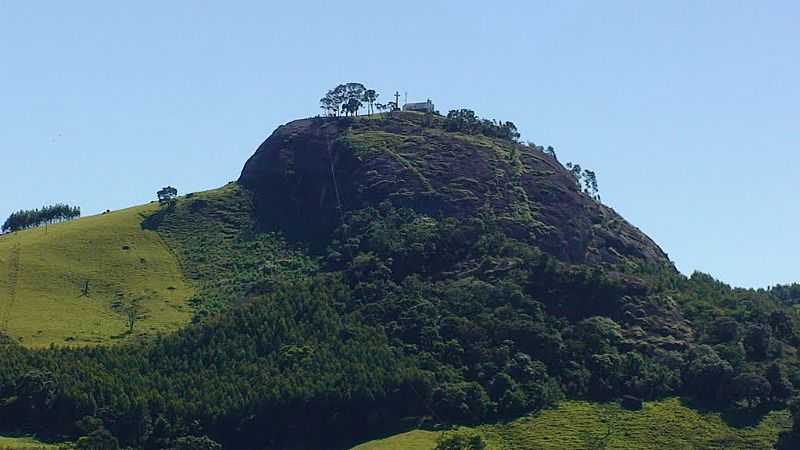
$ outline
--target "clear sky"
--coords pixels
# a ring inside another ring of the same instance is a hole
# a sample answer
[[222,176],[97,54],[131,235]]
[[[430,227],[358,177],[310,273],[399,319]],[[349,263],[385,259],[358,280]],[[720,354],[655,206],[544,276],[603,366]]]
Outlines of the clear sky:
[[377,89],[384,101],[397,90],[415,100],[432,99],[440,111],[467,106],[488,117],[515,121],[526,140],[555,147],[561,161],[575,161],[597,172],[603,200],[656,240],[685,274],[700,269],[734,285],[757,287],[800,280],[798,185],[800,159],[800,1],[562,1],[404,1],[270,2],[136,1],[0,1],[0,221],[13,210],[61,201],[81,205],[85,214],[134,205],[154,199],[156,189],[171,183],[183,193],[217,187],[238,177],[242,164],[278,124],[319,113],[318,98],[339,82],[358,81]]

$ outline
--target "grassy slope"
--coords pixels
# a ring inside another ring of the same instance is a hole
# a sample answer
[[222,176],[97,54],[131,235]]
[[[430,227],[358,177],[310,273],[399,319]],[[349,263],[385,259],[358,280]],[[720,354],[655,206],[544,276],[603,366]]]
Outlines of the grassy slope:
[[[140,228],[143,217],[155,211],[158,206],[150,204],[42,228],[38,228],[0,237],[0,329],[26,346],[41,347],[52,343],[81,345],[104,343],[123,336],[127,328],[125,316],[119,308],[112,308],[112,303],[140,298],[146,316],[135,324],[134,336],[173,330],[189,321],[192,309],[186,303],[194,290],[183,276],[177,260],[156,233]],[[81,296],[81,287],[89,280],[89,296]]]
[[[610,428],[614,431],[608,445],[607,449],[721,449],[725,448],[750,449],[771,449],[778,438],[779,433],[790,428],[792,422],[787,411],[771,412],[755,426],[738,428],[731,427],[716,413],[701,413],[682,404],[680,400],[674,398],[656,402],[648,402],[642,411],[635,412],[623,410],[616,406],[576,401],[563,402],[558,408],[544,411],[506,424],[484,425],[476,428],[485,436],[490,449],[502,450],[543,449],[554,450],[587,448],[586,442],[607,432]],[[396,450],[405,449],[432,450],[440,433],[415,431],[363,444],[352,450]]]
[[268,289],[271,283],[279,278],[314,271],[316,263],[275,233],[257,233],[251,194],[235,183],[231,183],[218,189],[191,194],[179,199],[174,208],[162,212],[151,217],[146,224],[159,234],[174,252],[180,262],[185,274],[198,289],[191,301],[198,317],[216,313],[228,307],[234,301],[244,301],[252,294]]
[[33,438],[25,437],[6,437],[0,436],[0,450],[34,450],[57,449],[57,445],[43,443]]

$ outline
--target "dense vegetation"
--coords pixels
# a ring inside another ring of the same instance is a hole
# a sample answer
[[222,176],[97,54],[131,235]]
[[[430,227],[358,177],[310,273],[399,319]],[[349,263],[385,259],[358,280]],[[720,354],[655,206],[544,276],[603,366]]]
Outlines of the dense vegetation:
[[[349,213],[332,240],[321,273],[273,280],[252,292],[249,302],[187,330],[143,345],[95,349],[27,351],[15,346],[3,346],[4,371],[0,378],[0,396],[5,397],[2,422],[22,431],[43,431],[37,424],[47,423],[49,433],[76,436],[96,430],[78,426],[92,417],[126,445],[157,449],[182,437],[207,435],[231,448],[302,443],[313,446],[336,439],[341,442],[407,415],[432,418],[437,422],[476,423],[500,417],[513,417],[551,404],[564,396],[605,400],[628,394],[647,399],[687,391],[701,399],[734,406],[740,398],[754,408],[763,402],[786,400],[792,390],[784,368],[794,363],[784,355],[796,345],[792,320],[764,293],[744,305],[736,299],[755,292],[733,290],[704,276],[674,280],[704,343],[687,352],[631,351],[618,323],[609,318],[629,287],[593,269],[565,266],[526,244],[503,235],[490,220],[436,219],[387,205]],[[203,197],[180,201],[186,208]]]
[[274,284],[302,277],[312,273],[317,269],[317,262],[274,232],[259,232],[254,212],[252,194],[233,183],[222,188],[202,193],[191,194],[148,217],[143,224],[145,228],[157,231],[180,260],[184,274],[200,289],[188,300],[193,308],[195,321],[199,321],[216,314],[233,305],[241,304],[253,297],[270,290]]
[[800,284],[796,283],[792,284],[782,285],[779,284],[768,289],[770,294],[777,298],[786,305],[795,305],[800,303]]
[[[550,155],[538,161],[552,171],[533,170],[508,121],[472,128],[470,114],[420,119],[423,130],[404,115],[383,123],[381,119],[314,119],[348,128],[335,130],[339,164],[367,164],[371,154],[391,154],[373,163],[399,166],[412,182],[378,201],[372,195],[389,181],[378,179],[369,187],[336,189],[332,220],[321,213],[324,195],[290,182],[297,192],[267,190],[283,203],[269,203],[237,185],[170,201],[141,224],[160,233],[198,289],[192,300],[196,323],[178,333],[116,347],[30,350],[11,343],[0,345],[0,431],[35,433],[78,440],[80,448],[113,448],[115,444],[137,448],[337,448],[403,427],[482,423],[513,418],[554,405],[564,399],[619,400],[630,409],[642,408],[641,401],[682,394],[697,405],[740,416],[755,416],[784,407],[800,384],[797,367],[798,318],[782,290],[736,290],[701,273],[686,278],[658,259],[615,254],[595,264],[571,262],[570,255],[559,257],[537,245],[536,236],[553,232],[554,226],[540,222],[543,208],[523,187],[556,179],[557,162]],[[460,176],[461,189],[436,178],[450,176],[437,158],[446,153],[457,159],[475,146],[493,157],[485,175],[493,180],[490,188]],[[580,205],[603,213],[591,228],[623,229],[612,214],[590,200]],[[554,184],[542,197],[584,195],[579,187]],[[331,226],[303,236],[298,216]],[[411,201],[408,186],[419,186],[429,203]],[[432,205],[460,205],[453,213],[432,213]],[[336,178],[332,155],[318,172]],[[401,133],[413,126],[418,133],[408,138]],[[310,203],[295,205],[297,199],[310,198]]]
[[516,126],[510,121],[502,121],[483,119],[477,116],[474,111],[467,109],[449,110],[444,123],[444,128],[448,131],[469,134],[481,134],[485,136],[492,137],[514,141],[518,140],[520,136]]
[[7,218],[2,227],[2,232],[12,232],[43,225],[57,223],[78,218],[81,214],[80,207],[58,203],[57,204],[31,210],[21,210],[13,213]]

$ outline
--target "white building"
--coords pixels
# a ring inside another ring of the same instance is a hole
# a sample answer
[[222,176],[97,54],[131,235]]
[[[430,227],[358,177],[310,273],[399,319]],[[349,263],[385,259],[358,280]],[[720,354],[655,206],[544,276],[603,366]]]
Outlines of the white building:
[[430,113],[434,112],[434,105],[429,98],[426,102],[408,103],[404,104],[402,108],[403,111],[407,111],[426,112]]

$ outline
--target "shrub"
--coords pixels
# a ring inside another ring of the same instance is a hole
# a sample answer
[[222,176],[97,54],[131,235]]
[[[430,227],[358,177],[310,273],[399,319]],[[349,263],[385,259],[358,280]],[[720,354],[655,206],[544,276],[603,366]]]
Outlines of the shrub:
[[435,450],[484,450],[486,446],[484,439],[479,433],[472,431],[461,430],[443,433],[437,441]]
[[439,417],[446,420],[451,420],[459,422],[475,422],[479,421],[486,416],[491,403],[485,391],[481,385],[475,382],[447,383],[433,392],[434,409]]

